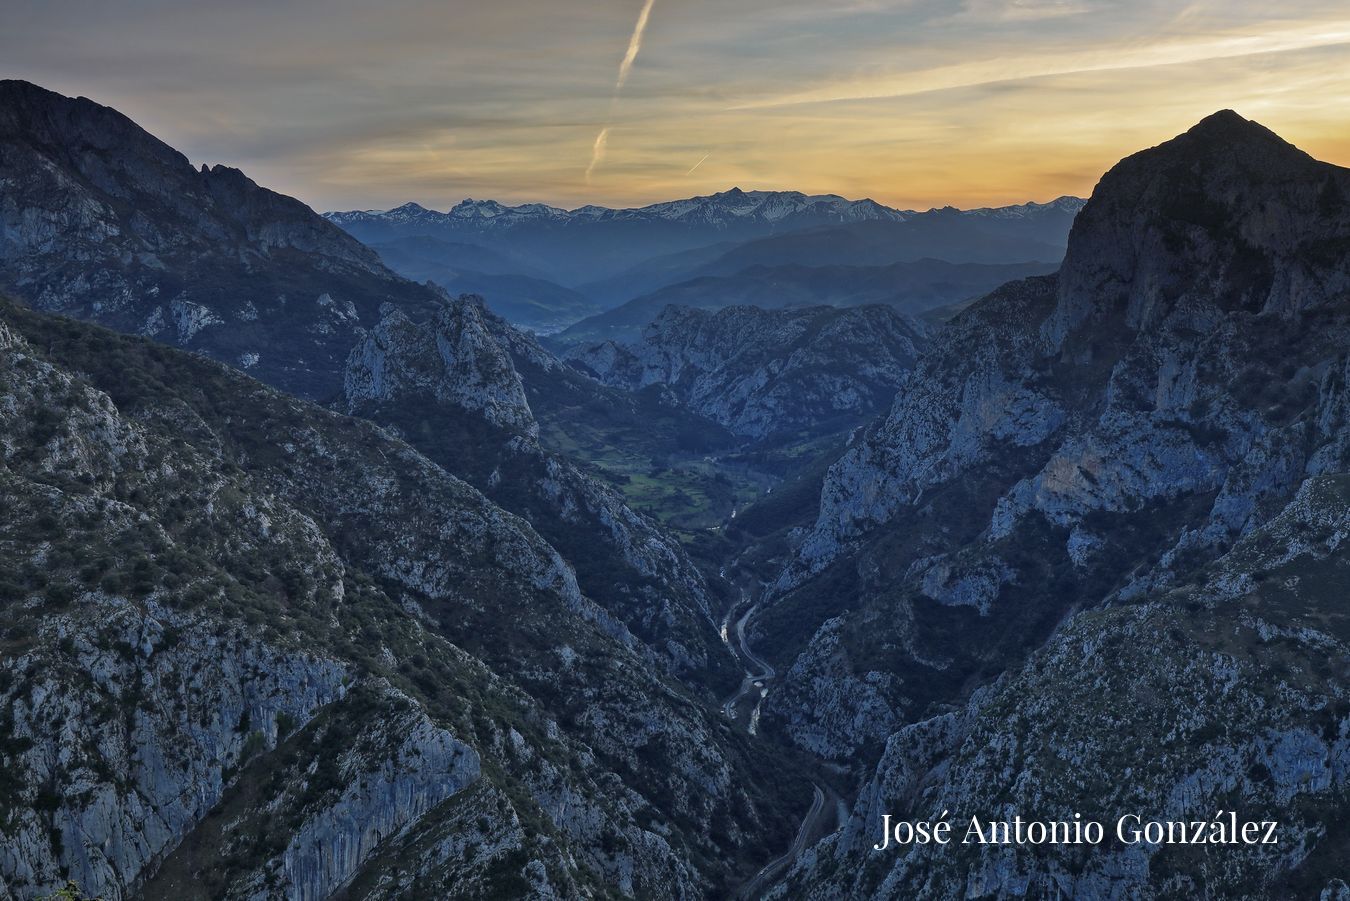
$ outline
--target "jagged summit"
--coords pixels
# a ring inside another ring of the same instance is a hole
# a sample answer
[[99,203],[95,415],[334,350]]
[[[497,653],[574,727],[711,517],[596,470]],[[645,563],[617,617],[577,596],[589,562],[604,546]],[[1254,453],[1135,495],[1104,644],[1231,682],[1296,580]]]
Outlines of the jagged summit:
[[71,104],[86,105],[112,112],[109,108],[96,103],[82,96],[77,98],[69,98],[28,81],[20,79],[0,79],[0,112],[8,114],[18,111],[29,112],[37,108]]
[[[568,210],[537,202],[512,206],[493,200],[465,199],[444,213],[410,202],[388,210],[359,210],[327,212],[324,217],[344,226],[404,220],[412,216],[433,220],[469,220],[496,228],[513,228],[545,222],[564,224],[583,221],[678,222],[721,225],[731,221],[763,221],[844,222],[878,220],[903,221],[918,214],[915,210],[891,208],[870,198],[853,200],[834,194],[812,195],[797,191],[749,190],[734,186],[724,191],[630,208],[614,208],[591,204]],[[963,210],[950,205],[928,210],[945,214],[1015,218],[1046,211],[1076,212],[1085,203],[1084,199],[1065,195],[1046,203],[1028,202],[1016,205]]]

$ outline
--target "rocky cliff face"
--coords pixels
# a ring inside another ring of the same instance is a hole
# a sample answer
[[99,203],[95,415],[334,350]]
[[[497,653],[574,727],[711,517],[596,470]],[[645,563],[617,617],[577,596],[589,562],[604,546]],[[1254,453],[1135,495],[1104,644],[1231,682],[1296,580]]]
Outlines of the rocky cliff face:
[[107,898],[405,896],[409,891],[577,897],[613,890],[641,896],[693,897],[722,885],[738,857],[790,830],[790,819],[745,794],[763,777],[742,741],[647,660],[643,644],[580,589],[572,569],[533,528],[375,426],[294,401],[223,367],[145,342],[5,305],[0,316],[0,485],[7,513],[0,525],[0,594],[6,614],[0,681],[3,698],[0,881],[8,898],[38,898],[72,878]]
[[115,111],[84,99],[71,99],[20,81],[0,81],[0,284],[38,309],[60,312],[205,353],[305,397],[326,398],[339,391],[343,363],[358,324],[374,325],[385,302],[411,310],[428,309],[439,293],[395,276],[364,246],[296,200],[261,188],[235,169],[221,166],[193,168],[186,158]]
[[822,432],[860,422],[886,406],[926,340],[918,324],[883,306],[847,308],[813,307],[772,310],[737,305],[713,312],[683,307],[669,307],[642,333],[642,339],[630,347],[610,341],[569,352],[568,358],[605,383],[635,390],[651,385],[666,385],[680,402],[744,437],[762,439],[776,432]]
[[486,313],[473,303],[459,302],[441,307],[430,325],[418,325],[391,305],[383,309],[381,321],[365,335],[349,356],[344,377],[344,394],[349,410],[421,395],[477,414],[492,426],[537,434],[537,427],[530,410],[523,386],[506,350],[494,339],[483,320]]
[[[1256,849],[1203,866],[1189,853],[1135,848],[1083,856],[994,851],[896,859],[866,853],[865,869],[830,876],[829,844],[801,878],[821,895],[958,897],[971,886],[994,897],[1051,889],[1101,897],[1160,890],[1279,896],[1274,874],[1315,889],[1342,846],[1322,813],[1344,803],[1340,748],[1342,676],[1317,662],[1340,633],[1303,617],[1334,602],[1328,572],[1339,572],[1338,483],[1347,466],[1346,351],[1350,339],[1349,172],[1316,161],[1233,113],[1219,113],[1171,142],[1129,158],[1106,175],[1076,222],[1060,276],[1011,284],[976,304],[934,340],[887,416],[855,442],[826,478],[818,520],[782,578],[759,635],[796,657],[785,683],[769,700],[766,721],[827,757],[877,753],[882,761],[850,827],[830,842],[855,848],[886,804],[985,815],[1145,809],[1159,816],[1242,807],[1283,816],[1290,832],[1276,858]],[[825,629],[793,622],[828,599],[849,599]],[[838,715],[861,697],[874,712],[865,721]],[[1011,665],[1013,674],[970,699],[969,691]],[[1285,652],[1268,644],[1276,634],[1295,636]],[[873,726],[880,720],[900,727],[884,739]],[[1277,568],[1282,588],[1260,588]],[[1156,691],[1133,683],[1147,672]]]

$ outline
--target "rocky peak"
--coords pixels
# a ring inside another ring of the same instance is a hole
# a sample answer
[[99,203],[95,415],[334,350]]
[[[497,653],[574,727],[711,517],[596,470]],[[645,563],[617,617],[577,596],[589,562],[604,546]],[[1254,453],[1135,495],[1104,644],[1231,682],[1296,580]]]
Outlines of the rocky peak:
[[526,398],[524,386],[506,350],[497,342],[486,321],[488,315],[477,298],[465,297],[443,304],[430,323],[416,323],[391,304],[382,308],[380,323],[364,334],[348,358],[344,384],[347,407],[354,412],[370,402],[379,403],[425,396],[478,413],[493,425],[533,436],[539,431]]
[[[132,240],[131,251],[162,253],[167,243],[179,246],[268,236],[264,246],[249,249],[264,254],[275,247],[292,247],[309,252],[319,251],[370,271],[381,268],[375,254],[317,216],[298,200],[263,189],[238,169],[221,165],[193,168],[185,156],[147,132],[119,112],[84,98],[69,98],[20,80],[0,81],[0,139],[6,146],[6,170],[32,176],[24,186],[5,187],[4,193],[15,208],[38,207],[44,216],[70,215],[71,208],[101,220],[103,227],[77,235],[101,243],[122,237]],[[12,254],[35,249],[28,237],[46,238],[51,230],[20,226],[6,231]],[[40,209],[62,203],[65,210]]]
[[1179,137],[1124,159],[1103,177],[1073,226],[1060,281],[1059,304],[1043,332],[1051,349],[1059,348],[1076,330],[1093,323],[1092,332],[1119,325],[1128,333],[1149,329],[1177,314],[1201,329],[1210,313],[1238,310],[1287,314],[1343,298],[1350,289],[1350,271],[1343,253],[1350,239],[1350,171],[1315,160],[1262,126],[1226,109],[1206,118]]

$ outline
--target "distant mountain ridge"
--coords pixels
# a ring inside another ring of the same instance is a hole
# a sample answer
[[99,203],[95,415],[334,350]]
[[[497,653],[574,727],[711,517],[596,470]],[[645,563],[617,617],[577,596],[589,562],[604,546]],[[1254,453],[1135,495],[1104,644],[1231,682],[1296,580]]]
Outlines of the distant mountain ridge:
[[[921,212],[891,208],[868,199],[736,189],[626,210],[587,205],[571,211],[542,204],[510,206],[489,200],[466,200],[444,213],[411,202],[391,210],[326,213],[327,218],[379,252],[385,263],[409,278],[432,281],[453,293],[481,293],[489,307],[512,322],[542,333],[554,333],[591,317],[584,340],[631,337],[606,330],[610,309],[680,285],[678,303],[709,308],[748,303],[769,307],[836,302],[835,298],[867,293],[866,302],[909,304],[909,289],[878,297],[874,284],[866,289],[820,287],[821,278],[802,271],[803,267],[883,267],[929,260],[953,264],[1023,265],[1024,270],[1006,277],[1051,271],[1062,258],[1069,229],[1084,201],[1067,195],[1048,202],[961,211],[950,206]],[[918,293],[939,298],[932,306],[969,300],[1004,281],[960,271],[950,286],[941,272]],[[641,327],[671,300],[641,300],[651,310],[629,324]],[[737,277],[735,283],[684,284],[709,277]],[[870,275],[839,270],[842,275],[876,283]],[[773,297],[769,283],[787,286],[783,298]]]
[[1029,276],[1049,274],[1058,267],[1053,263],[1018,263],[998,264],[954,263],[926,258],[882,266],[847,266],[755,265],[731,275],[699,275],[661,288],[573,324],[548,339],[551,345],[559,348],[603,340],[630,342],[639,339],[642,329],[671,305],[711,309],[750,305],[766,309],[827,305],[841,308],[880,303],[912,317],[977,298],[1006,282]]
[[555,331],[604,309],[582,293],[543,278],[535,266],[505,251],[418,235],[369,244],[386,264],[401,275],[418,282],[432,281],[454,296],[469,294],[482,296],[493,311],[514,324],[542,333]]
[[[1040,222],[1050,222],[1054,240],[1037,242],[1036,252],[1057,261],[1070,220],[1084,201],[1064,196],[1048,203],[962,211],[949,208],[924,212],[894,209],[869,199],[851,200],[835,195],[811,195],[789,191],[745,191],[737,189],[630,209],[585,206],[570,211],[542,204],[510,206],[491,200],[466,200],[444,213],[411,202],[387,211],[328,212],[324,217],[370,245],[409,237],[426,237],[508,251],[562,286],[577,288],[614,278],[649,260],[725,243],[735,244],[811,231],[877,225],[899,227],[915,221],[918,231],[951,218],[1019,231],[1019,222],[1040,236]],[[1009,257],[1002,251],[988,262],[1025,262],[1035,256]],[[602,303],[616,298],[604,293]],[[619,302],[638,295],[617,296]]]
[[[470,223],[481,228],[502,229],[537,223],[588,223],[602,221],[667,221],[721,227],[744,222],[789,223],[798,218],[839,222],[880,221],[902,222],[921,214],[921,211],[892,208],[870,199],[850,200],[834,194],[810,195],[794,191],[745,191],[735,187],[726,191],[632,208],[610,208],[591,204],[570,210],[539,203],[510,206],[491,200],[466,199],[443,213],[412,202],[387,210],[326,211],[323,217],[345,228],[376,224],[441,226]],[[1066,195],[1045,203],[1030,202],[1002,207],[959,210],[962,215],[1003,219],[1025,218],[1043,211],[1077,212],[1086,203],[1084,199]]]

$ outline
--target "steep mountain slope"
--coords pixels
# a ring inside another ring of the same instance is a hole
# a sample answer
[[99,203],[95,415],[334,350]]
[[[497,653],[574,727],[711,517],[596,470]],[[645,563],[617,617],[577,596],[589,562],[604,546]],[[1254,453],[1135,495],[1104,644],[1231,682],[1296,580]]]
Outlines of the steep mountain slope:
[[494,250],[479,244],[449,241],[427,236],[397,238],[382,242],[373,242],[369,245],[378,252],[391,255],[400,262],[436,264],[448,267],[469,269],[485,275],[520,275],[528,278],[545,279],[545,273],[527,258],[502,250]]
[[885,307],[761,309],[749,306],[733,306],[714,312],[670,306],[642,333],[642,341],[631,347],[609,342],[575,350],[568,358],[605,383],[636,390],[652,385],[664,385],[680,402],[747,438],[762,439],[775,434],[802,432],[812,436],[860,423],[887,405],[926,340],[916,324]]
[[842,306],[885,304],[908,316],[974,299],[1011,280],[1055,271],[1057,263],[954,264],[932,258],[877,267],[831,266],[755,266],[730,276],[705,276],[673,284],[575,323],[549,339],[551,345],[560,346],[607,340],[629,343],[639,339],[642,329],[670,305],[717,310],[728,306],[754,306],[766,309],[817,305]]
[[38,309],[60,312],[196,350],[249,371],[300,396],[322,399],[340,386],[342,364],[359,323],[374,324],[379,306],[390,301],[410,310],[428,309],[439,293],[395,276],[365,247],[294,199],[260,188],[237,170],[222,166],[194,170],[187,159],[115,111],[84,99],[70,99],[21,81],[0,81],[0,284]]
[[555,331],[600,311],[599,307],[582,294],[535,275],[533,265],[479,246],[454,243],[427,237],[416,237],[371,244],[384,263],[403,276],[421,282],[430,280],[453,295],[474,294],[483,296],[490,309],[515,325],[542,333]]
[[[495,502],[528,520],[575,568],[580,587],[649,645],[663,667],[715,692],[737,679],[735,661],[717,634],[710,590],[677,541],[650,520],[630,510],[616,490],[543,447],[521,369],[534,384],[583,381],[526,336],[484,310],[479,299],[468,297],[444,304],[433,318],[418,323],[389,307],[383,320],[354,348],[349,359],[344,392],[347,411],[396,428],[431,459],[471,482]],[[549,398],[535,394],[542,408],[549,406]]]
[[286,397],[216,363],[76,322],[3,305],[0,309],[0,480],[6,515],[0,522],[0,601],[3,605],[0,878],[6,897],[37,898],[73,878],[87,891],[111,898],[325,897],[592,896],[696,897],[723,891],[739,865],[786,841],[791,823],[764,800],[762,762],[726,724],[647,664],[641,643],[579,590],[572,570],[532,527],[376,427]]
[[[1192,583],[1134,605],[1109,607],[1076,616],[1020,669],[964,706],[903,728],[889,738],[884,754],[842,829],[819,845],[778,890],[777,897],[828,899],[942,897],[988,896],[1338,898],[1349,841],[1343,814],[1350,801],[1350,679],[1344,664],[1350,651],[1344,593],[1350,574],[1345,545],[1350,529],[1350,478],[1337,474],[1309,478],[1283,512],[1245,537]],[[948,809],[961,835],[972,816],[990,820],[1031,819],[1104,824],[1107,840],[1090,855],[1081,846],[965,845],[873,853],[885,816],[921,819]],[[1150,821],[1201,823],[1208,837],[1217,818],[1227,830],[1229,810],[1243,823],[1276,823],[1275,844],[1264,844],[1265,826],[1250,829],[1257,842],[1214,845],[1126,843],[1115,838],[1121,816],[1127,837]]]
[[805,533],[758,628],[759,645],[785,664],[784,684],[769,697],[765,720],[802,745],[835,759],[880,756],[883,763],[856,814],[874,824],[877,802],[961,816],[1063,818],[1074,811],[1205,816],[1222,809],[1286,824],[1280,850],[1226,850],[1223,862],[1182,850],[1105,847],[1098,853],[985,847],[979,855],[872,857],[864,873],[830,875],[825,859],[800,876],[825,898],[845,886],[857,897],[959,897],[971,886],[996,897],[1053,885],[1072,894],[1204,893],[1280,897],[1279,879],[1319,889],[1343,846],[1335,812],[1344,802],[1344,673],[1324,662],[1341,652],[1341,483],[1350,464],[1350,193],[1350,171],[1317,162],[1256,124],[1224,111],[1168,143],[1128,158],[1106,175],[1076,221],[1061,274],[1007,285],[956,317],[915,367],[888,415],[852,445],[825,477],[817,523]]

